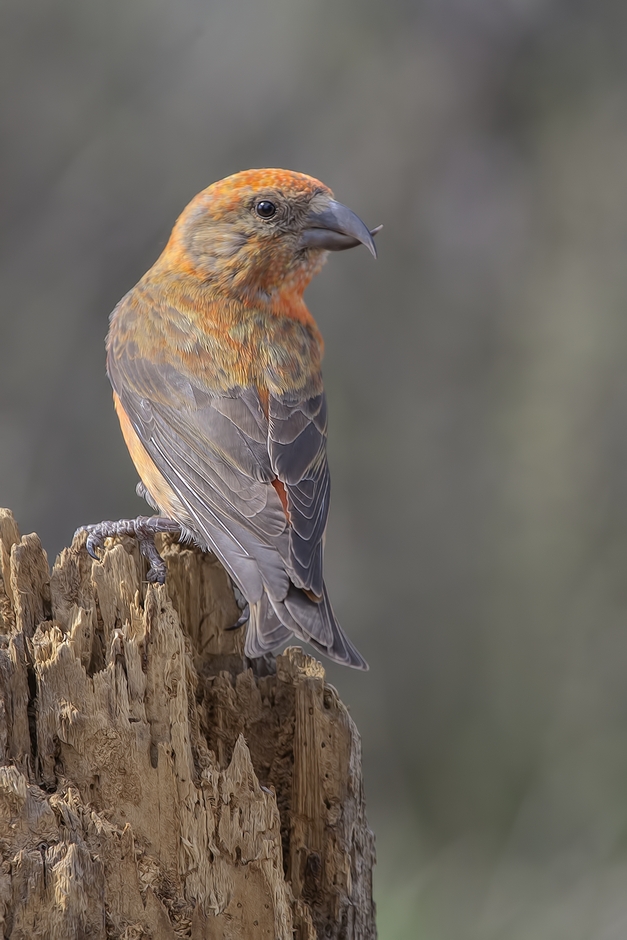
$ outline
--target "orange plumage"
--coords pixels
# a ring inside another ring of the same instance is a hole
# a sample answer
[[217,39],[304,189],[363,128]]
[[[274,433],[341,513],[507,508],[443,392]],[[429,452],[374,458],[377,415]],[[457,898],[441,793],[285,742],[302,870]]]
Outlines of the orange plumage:
[[[322,338],[303,300],[304,289],[325,261],[326,253],[364,243],[375,253],[371,234],[358,217],[335,201],[330,190],[319,181],[299,173],[274,169],[245,171],[218,182],[198,194],[183,211],[160,258],[113,311],[107,344],[107,365],[123,434],[150,503],[202,546],[216,552],[249,604],[250,615],[245,652],[259,656],[295,635],[337,660],[362,669],[367,665],[339,627],[328,600],[322,573],[322,551],[329,501],[329,477],[326,456],[326,407],[321,376]],[[92,533],[95,545],[104,529]]]

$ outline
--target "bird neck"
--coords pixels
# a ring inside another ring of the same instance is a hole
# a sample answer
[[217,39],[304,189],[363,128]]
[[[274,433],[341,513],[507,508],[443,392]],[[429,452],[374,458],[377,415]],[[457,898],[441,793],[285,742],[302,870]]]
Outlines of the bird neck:
[[247,279],[239,275],[237,270],[231,272],[229,277],[223,270],[220,275],[204,272],[185,258],[165,251],[139,284],[148,287],[158,283],[162,296],[167,297],[176,309],[185,309],[187,317],[201,327],[220,320],[224,326],[236,324],[251,317],[286,318],[300,323],[310,331],[322,351],[323,340],[316,323],[303,298],[303,291],[313,276],[309,268],[295,268],[287,273],[282,282],[276,283],[270,275],[265,278]]

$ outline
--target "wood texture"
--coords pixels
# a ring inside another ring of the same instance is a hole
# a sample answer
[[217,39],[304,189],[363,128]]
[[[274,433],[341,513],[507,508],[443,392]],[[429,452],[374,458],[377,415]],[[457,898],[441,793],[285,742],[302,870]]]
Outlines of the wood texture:
[[85,938],[224,940],[371,940],[376,937],[372,897],[373,837],[365,821],[359,734],[335,690],[325,683],[322,665],[296,647],[252,664],[243,657],[243,630],[228,629],[240,616],[228,577],[214,557],[164,539],[161,549],[169,567],[166,586],[148,585],[143,579],[146,569],[133,540],[115,541],[98,563],[87,557],[81,536],[60,555],[51,574],[37,535],[21,536],[9,511],[0,510],[0,911],[4,938],[17,940],[63,940]]

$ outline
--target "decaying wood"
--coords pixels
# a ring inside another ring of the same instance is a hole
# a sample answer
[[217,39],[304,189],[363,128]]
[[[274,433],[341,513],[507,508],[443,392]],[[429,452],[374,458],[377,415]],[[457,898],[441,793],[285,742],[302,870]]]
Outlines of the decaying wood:
[[227,630],[239,617],[230,581],[214,557],[164,540],[161,550],[169,566],[166,586],[147,585],[144,564],[131,540],[112,543],[99,563],[88,558],[81,537],[59,557],[51,575],[37,535],[21,536],[10,512],[0,509],[0,915],[4,937],[19,940],[68,940],[72,938],[278,940],[370,940],[376,936],[372,895],[373,838],[365,819],[358,731],[334,689],[325,683],[322,665],[296,647],[252,666],[243,656],[243,629]]

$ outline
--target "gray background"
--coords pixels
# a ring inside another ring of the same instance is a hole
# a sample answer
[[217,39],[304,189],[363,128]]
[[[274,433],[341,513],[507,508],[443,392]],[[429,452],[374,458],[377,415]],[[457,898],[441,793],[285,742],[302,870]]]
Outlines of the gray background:
[[627,6],[617,0],[231,0],[219,3],[196,0],[4,0],[0,12],[1,240],[0,263],[0,504],[12,507],[23,531],[38,530],[52,558],[80,523],[135,514],[145,507],[133,494],[136,477],[119,433],[105,376],[103,343],[110,309],[156,258],[179,211],[198,190],[220,177],[249,166],[284,166],[317,175],[370,224],[384,223],[378,264],[363,249],[333,257],[307,295],[327,341],[325,372],[331,415],[330,456],[334,488],[327,553],[328,582],[342,622],[372,664],[369,675],[328,668],[363,735],[369,815],[379,841],[378,894],[381,940],[622,940],[627,934],[627,272]]

